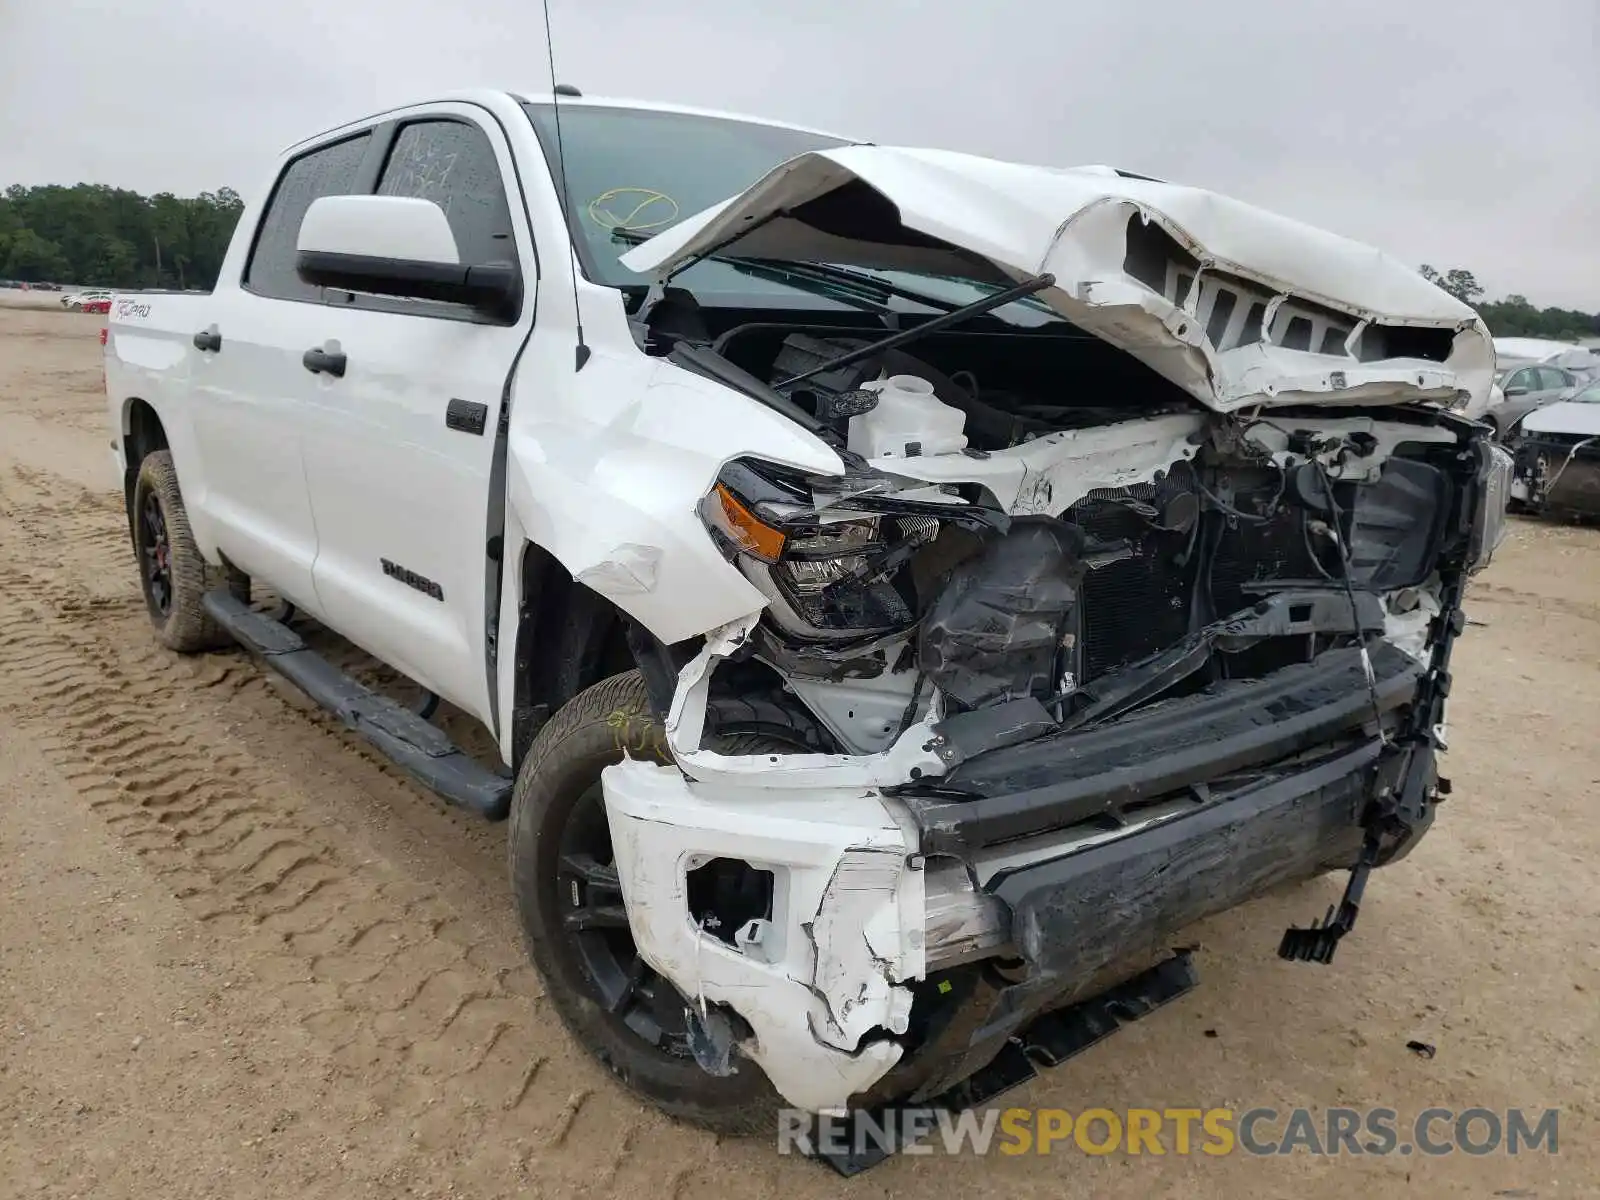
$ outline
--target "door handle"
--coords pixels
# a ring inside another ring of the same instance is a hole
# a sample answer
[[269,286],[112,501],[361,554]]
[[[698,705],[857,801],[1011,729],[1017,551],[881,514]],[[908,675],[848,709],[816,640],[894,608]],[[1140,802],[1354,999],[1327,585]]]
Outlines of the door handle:
[[305,368],[314,374],[326,373],[341,378],[346,374],[347,357],[341,350],[330,350],[320,347],[313,347],[305,352],[302,358],[302,362]]
[[222,338],[218,327],[214,324],[206,329],[195,333],[192,340],[195,348],[203,352],[207,351],[216,352],[221,350]]

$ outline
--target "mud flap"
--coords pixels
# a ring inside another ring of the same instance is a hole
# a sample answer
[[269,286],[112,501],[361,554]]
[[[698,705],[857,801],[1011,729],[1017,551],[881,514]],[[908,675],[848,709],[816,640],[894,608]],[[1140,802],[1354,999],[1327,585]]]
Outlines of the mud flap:
[[[1041,1068],[1054,1068],[1107,1038],[1125,1024],[1141,1018],[1194,989],[1200,980],[1190,950],[1178,950],[1170,958],[1095,996],[1059,1010],[1044,1013],[1020,1032],[990,1063],[968,1079],[917,1107],[930,1111],[951,1114],[978,1107],[1033,1079]],[[839,1118],[819,1117],[814,1120],[809,1143],[814,1157],[848,1178],[879,1164],[907,1145],[893,1141],[903,1132],[891,1106]],[[859,1131],[870,1131],[871,1137],[857,1136]]]

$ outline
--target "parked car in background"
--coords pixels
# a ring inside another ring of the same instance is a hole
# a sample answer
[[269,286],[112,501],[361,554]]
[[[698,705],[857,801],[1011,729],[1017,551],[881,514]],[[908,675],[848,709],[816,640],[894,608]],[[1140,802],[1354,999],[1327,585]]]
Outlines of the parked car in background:
[[1588,378],[1600,376],[1600,353],[1579,343],[1553,339],[1511,336],[1492,338],[1497,361],[1503,366],[1538,364],[1564,368]]
[[90,311],[107,312],[109,307],[90,308],[89,305],[103,302],[108,306],[114,294],[110,289],[91,289],[76,292],[66,293],[61,298],[61,305],[70,311]]
[[1480,418],[1493,427],[1497,436],[1503,440],[1514,433],[1519,423],[1530,413],[1544,406],[1569,397],[1586,382],[1578,374],[1566,368],[1542,364],[1506,364],[1503,359],[1497,371],[1488,409]]
[[1590,382],[1567,399],[1550,403],[1529,414],[1522,422],[1515,443],[1515,470],[1510,491],[1513,502],[1529,511],[1600,517],[1600,382]]

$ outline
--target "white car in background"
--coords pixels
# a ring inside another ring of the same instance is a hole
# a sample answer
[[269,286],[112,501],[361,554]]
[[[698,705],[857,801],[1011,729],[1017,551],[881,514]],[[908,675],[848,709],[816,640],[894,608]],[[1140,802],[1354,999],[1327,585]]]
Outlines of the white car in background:
[[70,311],[81,311],[87,305],[97,302],[109,302],[115,293],[107,289],[92,289],[64,294],[61,298],[62,306]]
[[1498,337],[1493,339],[1496,362],[1495,380],[1482,411],[1463,410],[1462,415],[1491,424],[1500,438],[1510,434],[1521,419],[1543,405],[1567,398],[1586,384],[1600,378],[1600,354],[1576,343],[1529,337]]

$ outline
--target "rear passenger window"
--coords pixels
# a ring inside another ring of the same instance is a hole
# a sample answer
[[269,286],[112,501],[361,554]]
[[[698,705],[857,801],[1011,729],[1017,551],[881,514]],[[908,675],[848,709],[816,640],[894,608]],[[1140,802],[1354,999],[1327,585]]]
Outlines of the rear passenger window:
[[463,265],[475,266],[491,262],[516,262],[516,255],[505,191],[492,145],[483,131],[475,125],[456,120],[427,120],[404,125],[397,136],[376,190],[382,195],[420,198],[432,201],[442,209],[454,234]]
[[311,151],[289,162],[274,189],[244,274],[244,283],[252,291],[275,298],[315,301],[321,298],[321,289],[303,282],[296,272],[296,245],[302,220],[313,201],[323,196],[351,194],[371,136],[364,134]]
[[1572,386],[1569,377],[1562,369],[1550,367],[1539,367],[1540,381],[1540,390],[1555,390],[1562,389]]

